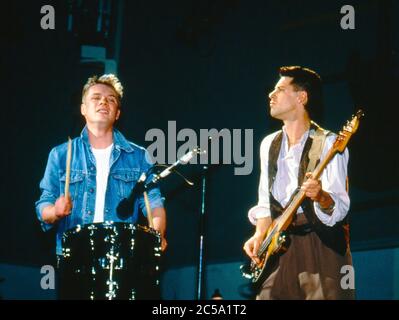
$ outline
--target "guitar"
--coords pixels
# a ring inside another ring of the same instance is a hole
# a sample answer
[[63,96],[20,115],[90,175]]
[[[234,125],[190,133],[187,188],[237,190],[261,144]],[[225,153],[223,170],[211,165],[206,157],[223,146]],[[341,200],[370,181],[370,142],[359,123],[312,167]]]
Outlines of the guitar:
[[[259,265],[252,261],[251,262],[240,267],[242,275],[246,278],[251,279],[253,283],[260,283],[260,279],[263,279],[271,259],[287,250],[287,236],[285,232],[290,225],[299,207],[306,197],[304,190],[299,190],[292,198],[282,213],[278,218],[274,219],[267,232],[265,237],[258,250],[257,256],[260,261]],[[313,179],[318,179],[329,162],[338,152],[342,153],[347,145],[351,137],[358,129],[360,118],[364,115],[362,110],[360,110],[352,117],[351,121],[347,121],[347,123],[339,133],[333,145],[323,160],[316,167],[311,175]]]

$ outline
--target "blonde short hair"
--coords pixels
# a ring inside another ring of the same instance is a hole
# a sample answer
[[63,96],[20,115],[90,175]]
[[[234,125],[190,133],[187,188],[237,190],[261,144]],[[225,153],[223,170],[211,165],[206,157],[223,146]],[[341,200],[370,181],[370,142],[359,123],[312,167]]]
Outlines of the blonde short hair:
[[82,95],[82,101],[90,88],[91,87],[97,84],[102,84],[106,85],[110,87],[116,92],[119,104],[120,106],[120,100],[122,99],[123,95],[123,87],[121,83],[117,77],[113,74],[105,74],[100,77],[96,76],[96,75],[89,78],[83,88]]

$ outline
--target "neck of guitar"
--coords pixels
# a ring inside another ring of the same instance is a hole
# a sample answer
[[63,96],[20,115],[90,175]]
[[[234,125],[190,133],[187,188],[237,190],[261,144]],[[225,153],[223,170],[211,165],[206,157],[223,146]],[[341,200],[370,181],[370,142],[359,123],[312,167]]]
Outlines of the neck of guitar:
[[[299,207],[306,197],[304,190],[299,190],[298,192],[289,204],[285,209],[280,218],[277,226],[280,232],[286,230],[292,221],[294,216],[297,211]],[[326,155],[324,159],[320,162],[312,173],[312,177],[315,179],[318,179],[327,165],[337,152],[333,147]]]

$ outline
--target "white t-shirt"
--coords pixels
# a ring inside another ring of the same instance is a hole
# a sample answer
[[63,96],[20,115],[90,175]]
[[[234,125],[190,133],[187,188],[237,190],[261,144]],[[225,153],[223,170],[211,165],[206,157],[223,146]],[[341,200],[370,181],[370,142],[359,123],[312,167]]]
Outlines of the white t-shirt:
[[104,213],[105,195],[107,187],[108,178],[110,166],[110,157],[113,145],[112,143],[110,146],[104,149],[98,149],[92,148],[92,151],[95,157],[96,161],[96,199],[95,206],[94,223],[99,222],[104,222]]

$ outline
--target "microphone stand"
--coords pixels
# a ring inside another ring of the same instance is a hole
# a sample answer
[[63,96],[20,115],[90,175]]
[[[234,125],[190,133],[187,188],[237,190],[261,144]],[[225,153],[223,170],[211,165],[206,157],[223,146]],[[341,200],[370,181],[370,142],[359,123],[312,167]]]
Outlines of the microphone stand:
[[204,275],[203,277],[204,269],[204,227],[206,207],[206,197],[207,195],[206,191],[207,183],[208,167],[204,165],[202,174],[201,197],[201,205],[199,226],[199,258],[198,263],[197,286],[197,300],[204,300],[205,297],[203,288],[204,286]]

